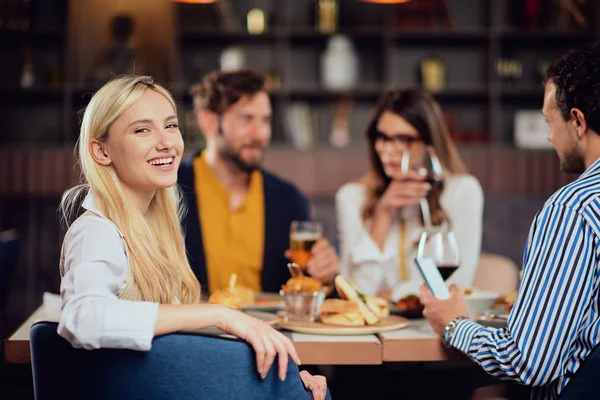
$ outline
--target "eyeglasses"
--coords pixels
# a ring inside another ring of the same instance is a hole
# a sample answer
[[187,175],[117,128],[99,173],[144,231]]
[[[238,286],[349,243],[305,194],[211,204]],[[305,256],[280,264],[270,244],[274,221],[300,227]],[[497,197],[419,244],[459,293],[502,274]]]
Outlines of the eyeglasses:
[[375,147],[383,148],[386,144],[390,144],[393,149],[405,149],[410,147],[414,144],[419,143],[423,143],[422,138],[417,136],[412,136],[404,134],[401,134],[390,137],[382,133],[383,132],[376,131],[374,137]]

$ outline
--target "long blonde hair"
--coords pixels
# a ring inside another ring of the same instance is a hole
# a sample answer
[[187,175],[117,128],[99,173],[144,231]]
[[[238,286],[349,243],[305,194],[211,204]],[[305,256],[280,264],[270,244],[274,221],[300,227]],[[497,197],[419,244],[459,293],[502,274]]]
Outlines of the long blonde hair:
[[79,209],[80,201],[84,194],[91,190],[97,206],[101,209],[105,216],[115,224],[124,235],[129,254],[129,267],[135,283],[138,287],[144,300],[166,304],[175,302],[188,303],[197,303],[200,297],[200,285],[190,267],[186,255],[180,222],[184,209],[177,186],[157,190],[146,213],[142,214],[131,202],[127,201],[119,178],[112,165],[104,166],[94,160],[91,153],[91,144],[94,139],[105,143],[109,136],[109,130],[114,121],[139,99],[145,90],[153,90],[165,97],[176,111],[176,105],[171,94],[148,76],[127,75],[113,79],[96,92],[85,110],[76,150],[82,173],[79,185],[66,191],[62,197],[60,205],[63,217],[68,224],[72,221]]
[[[385,111],[389,111],[402,117],[417,129],[422,140],[433,147],[445,171],[455,175],[467,174],[468,170],[462,160],[451,138],[439,105],[431,95],[423,89],[408,87],[398,87],[386,91],[380,98],[367,128],[366,136],[369,145],[368,149],[370,164],[370,170],[360,181],[367,186],[367,198],[362,210],[362,216],[365,220],[372,217],[377,203],[387,188],[391,180],[386,175],[381,161],[375,147],[375,143],[377,135],[377,125],[380,117]],[[427,199],[429,204],[433,224],[438,225],[448,220],[440,204],[440,200],[444,187],[443,183],[440,188],[431,192]]]

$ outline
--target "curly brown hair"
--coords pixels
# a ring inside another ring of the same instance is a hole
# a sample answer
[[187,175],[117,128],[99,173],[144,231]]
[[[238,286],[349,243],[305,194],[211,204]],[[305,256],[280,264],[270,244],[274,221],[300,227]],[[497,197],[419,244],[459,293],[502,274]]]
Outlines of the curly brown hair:
[[220,116],[230,107],[237,102],[244,96],[252,96],[257,93],[265,90],[265,81],[262,75],[252,70],[244,69],[245,70],[227,71],[214,71],[207,74],[201,82],[193,85],[190,89],[190,93],[193,97],[194,107],[195,111],[206,109],[215,113]]
[[546,73],[545,82],[552,81],[556,87],[556,102],[564,120],[570,120],[570,109],[577,108],[584,114],[586,122],[593,131],[600,134],[600,40],[576,46],[564,54],[553,62]]
[[[392,180],[385,173],[384,168],[375,147],[375,143],[377,136],[377,125],[380,117],[385,111],[389,111],[400,116],[417,129],[424,143],[433,147],[445,171],[454,174],[464,174],[468,172],[451,138],[439,105],[428,92],[420,88],[398,87],[386,91],[378,101],[366,131],[370,164],[370,171],[360,181],[367,186],[367,198],[362,210],[362,215],[365,220],[372,217],[377,203]],[[428,200],[433,225],[438,225],[448,220],[441,206],[440,200],[444,187],[443,185],[430,193]]]

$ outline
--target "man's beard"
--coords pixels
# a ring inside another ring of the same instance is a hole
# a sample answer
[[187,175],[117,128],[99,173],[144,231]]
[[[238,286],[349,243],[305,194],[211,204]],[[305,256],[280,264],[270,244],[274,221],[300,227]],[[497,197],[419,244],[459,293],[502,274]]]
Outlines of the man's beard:
[[257,169],[261,168],[262,158],[261,157],[255,161],[251,161],[249,162],[243,159],[240,152],[236,152],[234,148],[223,138],[223,143],[219,150],[219,154],[221,158],[225,161],[229,163],[242,172],[246,173],[250,173]]
[[248,174],[261,167],[262,163],[262,155],[264,154],[265,146],[260,143],[252,142],[245,146],[253,146],[262,148],[263,154],[255,161],[248,162],[243,159],[241,155],[241,151],[243,147],[237,152],[231,144],[225,137],[221,120],[219,120],[219,127],[218,125],[220,142],[219,151],[219,155],[221,159],[233,166],[240,171]]
[[574,144],[560,159],[561,170],[567,173],[582,174],[585,170],[585,161],[581,150],[577,144]]

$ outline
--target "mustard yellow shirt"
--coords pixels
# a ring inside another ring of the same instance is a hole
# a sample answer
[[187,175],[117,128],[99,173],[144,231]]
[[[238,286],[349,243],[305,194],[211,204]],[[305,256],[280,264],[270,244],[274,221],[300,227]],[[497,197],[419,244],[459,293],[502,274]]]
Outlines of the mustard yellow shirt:
[[205,152],[201,156],[197,157],[193,162],[200,223],[202,228],[202,233],[210,292],[228,287],[231,274],[237,273],[237,286],[247,287],[256,291],[261,291],[261,280],[264,246],[264,190],[262,173],[258,170],[251,173],[248,193],[239,207],[234,210],[229,209],[230,197],[228,190],[217,178],[205,160]]

